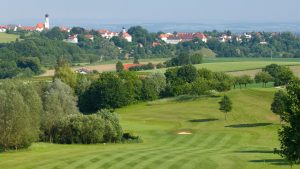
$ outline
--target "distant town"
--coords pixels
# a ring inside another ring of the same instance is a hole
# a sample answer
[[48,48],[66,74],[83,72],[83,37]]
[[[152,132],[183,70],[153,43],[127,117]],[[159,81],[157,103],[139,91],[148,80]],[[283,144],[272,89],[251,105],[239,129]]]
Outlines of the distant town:
[[[195,38],[200,38],[203,42],[207,43],[208,39],[212,38],[212,37],[202,32],[174,32],[172,33],[168,32],[166,33],[161,33],[159,36],[160,40],[161,40],[168,44],[177,44],[181,42],[191,41]],[[0,25],[0,32],[5,33],[3,32],[11,31],[15,32],[19,31],[38,32],[42,32],[51,29],[50,24],[50,18],[47,13],[45,16],[44,22],[37,23],[35,26],[27,26],[11,24],[7,25]],[[248,40],[252,39],[253,32],[244,32],[235,34],[230,32],[230,34],[223,34],[218,37],[219,42],[229,42],[233,41],[242,42],[244,38],[244,40]],[[114,37],[120,37],[124,39],[129,42],[132,42],[132,36],[128,33],[124,27],[118,32],[105,29],[101,29],[97,30],[98,32],[103,38],[110,39]],[[78,43],[78,35],[74,34],[70,34],[68,38],[63,41],[76,44]],[[72,27],[59,26],[61,32],[66,32],[70,33]],[[92,40],[94,40],[94,36],[86,33],[85,38]],[[265,39],[261,38],[260,44],[264,45],[267,44]],[[153,42],[153,46],[159,45],[159,42]],[[257,36],[261,36],[261,32],[255,32]],[[279,32],[273,32],[271,36],[275,36]]]

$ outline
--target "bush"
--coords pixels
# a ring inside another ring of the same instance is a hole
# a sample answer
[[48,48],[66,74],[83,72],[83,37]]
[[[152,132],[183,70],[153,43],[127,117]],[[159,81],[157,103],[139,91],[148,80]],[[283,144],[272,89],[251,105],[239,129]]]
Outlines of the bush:
[[129,71],[137,71],[148,70],[152,70],[156,67],[151,63],[149,63],[145,65],[140,65],[131,67],[130,66]]
[[166,67],[167,66],[161,63],[158,63],[156,66],[157,69],[161,69]]
[[118,117],[115,113],[108,110],[104,110],[92,115],[84,115],[80,114],[72,115],[67,116],[59,120],[55,125],[53,130],[54,132],[54,143],[67,144],[93,144],[98,143],[117,142],[121,142],[123,134],[122,129],[119,123]]

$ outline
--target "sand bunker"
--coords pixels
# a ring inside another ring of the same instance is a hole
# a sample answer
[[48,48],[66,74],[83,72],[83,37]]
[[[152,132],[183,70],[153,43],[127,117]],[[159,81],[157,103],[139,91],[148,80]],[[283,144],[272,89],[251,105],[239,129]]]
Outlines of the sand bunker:
[[191,132],[183,131],[181,132],[176,133],[179,135],[191,135],[192,133]]

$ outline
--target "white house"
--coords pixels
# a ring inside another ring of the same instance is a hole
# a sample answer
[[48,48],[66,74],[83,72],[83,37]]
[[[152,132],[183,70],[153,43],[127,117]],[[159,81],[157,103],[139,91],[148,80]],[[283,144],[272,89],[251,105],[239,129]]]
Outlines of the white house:
[[224,43],[225,42],[232,40],[232,36],[229,36],[225,34],[223,34],[223,35],[219,37],[219,41]]
[[105,29],[100,30],[98,31],[99,33],[103,38],[110,39],[116,36],[119,36],[119,33],[110,31]]
[[128,41],[128,42],[132,42],[132,36],[129,34],[127,32],[125,28],[123,28],[123,30],[121,34],[121,37]]
[[87,39],[91,39],[89,40],[94,41],[94,36],[89,34],[83,36]]
[[7,31],[7,27],[3,26],[0,26],[0,32],[3,33]]
[[70,33],[71,29],[67,27],[60,27],[60,31],[63,32],[65,32]]
[[78,40],[77,35],[71,35],[68,37],[69,38],[65,40],[66,42],[71,43],[77,44],[78,42]]
[[252,37],[252,35],[247,33],[244,33],[244,35],[246,38],[247,39],[251,39]]
[[207,38],[204,34],[200,32],[194,33],[186,33],[182,32],[184,33],[178,33],[174,35],[174,34],[169,33],[165,34],[161,34],[160,37],[161,40],[169,44],[177,44],[181,42],[191,41],[195,38],[199,38],[202,41],[206,43],[207,43],[208,38],[207,40]]

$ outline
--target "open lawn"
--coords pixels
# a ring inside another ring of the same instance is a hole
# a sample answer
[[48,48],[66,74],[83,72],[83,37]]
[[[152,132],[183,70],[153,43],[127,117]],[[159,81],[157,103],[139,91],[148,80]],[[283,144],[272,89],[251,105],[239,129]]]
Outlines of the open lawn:
[[[232,62],[220,62],[206,63],[195,65],[198,69],[202,68],[206,68],[213,71],[218,72],[232,72],[237,71],[248,70],[259,69],[264,67],[270,64],[274,63],[280,65],[288,65],[286,66],[295,65],[300,65],[300,62],[295,62],[297,61],[292,62],[280,61],[236,61]],[[144,71],[145,72],[159,72],[163,73],[167,70],[165,69],[156,69],[158,70],[154,70]]]
[[[139,144],[62,145],[54,145],[42,143],[36,143],[27,150],[19,152],[9,152],[0,154],[0,168],[3,169],[289,169],[290,167],[282,160],[280,156],[273,154],[273,148],[278,148],[279,144],[277,136],[277,131],[279,127],[279,118],[270,112],[270,105],[275,89],[250,88],[241,90],[232,90],[228,94],[232,99],[234,106],[233,112],[229,113],[227,122],[224,119],[224,115],[218,109],[218,102],[221,97],[208,97],[197,98],[185,96],[171,99],[165,99],[131,106],[117,110],[119,114],[123,127],[127,130],[143,137],[144,142]],[[294,169],[300,169],[300,166],[295,166]]]
[[[240,71],[226,72],[229,74],[234,76],[249,75],[252,77],[255,77],[256,74],[262,70],[263,69],[255,69],[251,70],[244,70]],[[300,78],[300,66],[289,66],[289,67],[293,72],[295,75],[296,76]]]
[[0,33],[0,43],[7,43],[16,41],[16,39],[20,36],[11,34],[4,33]]

